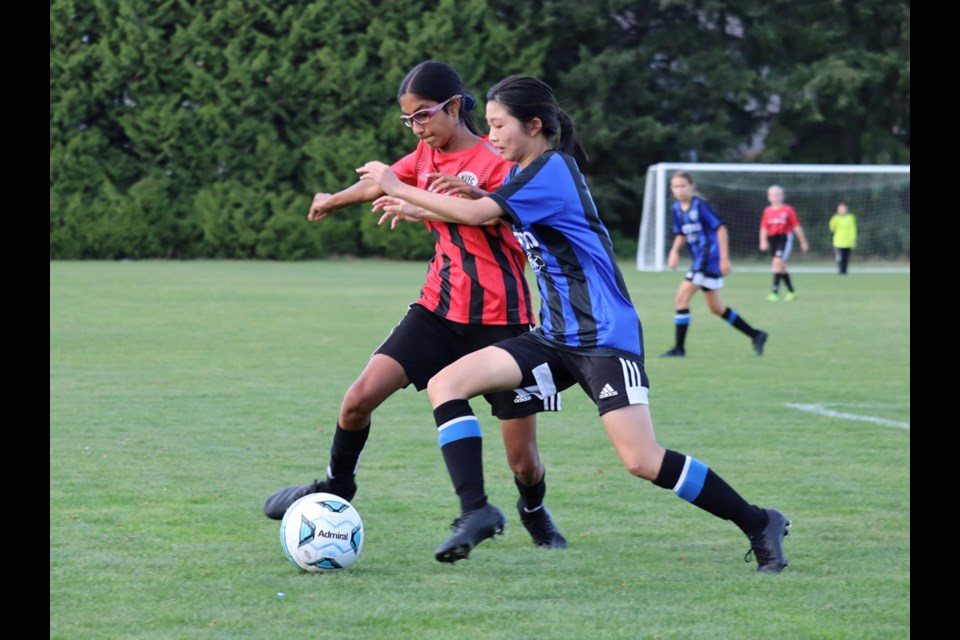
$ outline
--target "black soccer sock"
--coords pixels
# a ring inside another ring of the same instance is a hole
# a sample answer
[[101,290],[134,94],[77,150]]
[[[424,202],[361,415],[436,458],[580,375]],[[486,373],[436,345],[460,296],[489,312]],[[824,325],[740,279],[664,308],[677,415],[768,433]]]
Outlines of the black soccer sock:
[[734,308],[727,307],[721,317],[741,332],[752,338],[756,336],[759,332],[741,318]]
[[789,273],[782,274],[782,279],[790,292],[794,292],[794,288]]
[[779,288],[782,274],[776,272],[773,276],[772,292],[775,294],[779,294]]
[[485,505],[487,501],[484,485],[482,457],[482,438],[479,422],[466,400],[452,400],[442,404],[434,409],[434,416],[438,431],[438,443],[455,490],[460,499],[461,513],[477,509]]
[[728,484],[699,460],[675,451],[667,450],[658,477],[653,481],[655,485],[673,490],[679,497],[720,518],[733,521],[745,534],[754,533],[765,525],[765,511],[748,503]]
[[675,347],[682,350],[685,344],[685,340],[691,318],[689,309],[685,309],[681,310],[676,310],[674,319],[675,325]]
[[528,511],[532,511],[540,507],[543,503],[546,490],[545,479],[545,473],[539,482],[532,486],[524,485],[515,475],[514,479],[522,501],[524,506]]
[[338,422],[330,452],[330,458],[327,475],[331,487],[340,488],[346,488],[350,484],[357,472],[360,457],[370,432],[370,424],[358,431],[344,430]]

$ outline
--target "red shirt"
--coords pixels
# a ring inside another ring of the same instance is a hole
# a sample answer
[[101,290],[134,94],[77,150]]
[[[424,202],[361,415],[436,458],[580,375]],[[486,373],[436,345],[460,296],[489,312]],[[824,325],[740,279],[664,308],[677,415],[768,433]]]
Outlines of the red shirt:
[[778,207],[768,206],[764,210],[761,222],[761,228],[766,228],[768,236],[785,235],[791,232],[799,224],[794,208],[789,205],[783,204]]
[[[531,325],[535,323],[529,288],[524,273],[526,258],[513,234],[511,225],[506,221],[482,227],[431,221],[424,221],[435,239],[435,254],[430,263],[426,280],[417,303],[450,321],[467,324],[508,325]],[[428,187],[424,177],[427,173],[440,172],[458,176],[474,186],[489,192],[496,190],[502,183],[513,163],[504,160],[499,153],[485,138],[470,149],[452,153],[441,153],[420,140],[417,149],[392,165],[392,169],[401,181],[423,189]]]

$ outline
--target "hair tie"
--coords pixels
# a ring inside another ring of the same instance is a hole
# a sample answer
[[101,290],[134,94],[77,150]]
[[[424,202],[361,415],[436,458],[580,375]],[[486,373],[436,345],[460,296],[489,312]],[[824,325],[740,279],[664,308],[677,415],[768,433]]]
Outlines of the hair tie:
[[462,100],[463,110],[466,112],[473,110],[476,104],[476,100],[473,96],[467,93],[462,93]]

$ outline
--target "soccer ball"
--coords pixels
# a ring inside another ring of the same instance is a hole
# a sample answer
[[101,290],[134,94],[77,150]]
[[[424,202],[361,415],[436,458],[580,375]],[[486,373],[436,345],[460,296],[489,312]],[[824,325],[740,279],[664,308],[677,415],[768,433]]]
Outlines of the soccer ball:
[[358,558],[363,547],[364,529],[360,514],[348,501],[329,493],[314,493],[302,497],[292,504],[285,513],[280,523],[280,539],[283,550],[288,560],[298,568],[308,572],[328,572],[342,570],[352,565]]

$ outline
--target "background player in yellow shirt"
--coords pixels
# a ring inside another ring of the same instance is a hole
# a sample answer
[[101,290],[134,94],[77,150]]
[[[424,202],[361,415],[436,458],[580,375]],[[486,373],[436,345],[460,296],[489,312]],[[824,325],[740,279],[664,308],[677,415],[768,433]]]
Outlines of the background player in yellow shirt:
[[833,236],[834,253],[838,264],[838,271],[840,275],[846,275],[851,251],[856,246],[857,234],[856,216],[848,211],[846,203],[840,202],[837,206],[836,212],[829,221],[829,229]]

